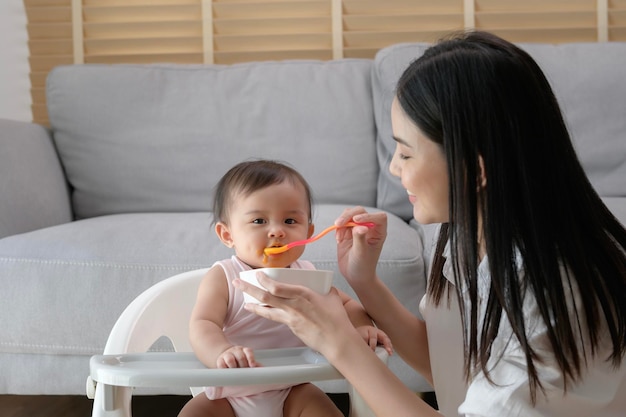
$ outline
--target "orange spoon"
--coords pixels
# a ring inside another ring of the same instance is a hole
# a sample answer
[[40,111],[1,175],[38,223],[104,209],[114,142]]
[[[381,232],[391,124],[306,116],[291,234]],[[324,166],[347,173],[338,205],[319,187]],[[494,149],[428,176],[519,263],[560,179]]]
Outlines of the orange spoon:
[[336,229],[340,227],[348,227],[361,226],[374,227],[375,224],[371,222],[359,223],[353,222],[349,222],[341,226],[334,225],[329,227],[325,229],[317,235],[312,237],[308,239],[291,242],[285,245],[277,247],[268,247],[264,249],[264,255],[275,255],[286,251],[294,247],[304,245],[315,241],[322,237],[331,231]]

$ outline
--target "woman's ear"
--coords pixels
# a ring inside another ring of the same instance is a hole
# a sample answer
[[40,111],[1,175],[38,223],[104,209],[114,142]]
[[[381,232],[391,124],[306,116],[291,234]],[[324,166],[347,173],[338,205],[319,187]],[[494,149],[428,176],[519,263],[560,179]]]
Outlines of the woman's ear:
[[479,169],[479,174],[477,179],[478,189],[477,191],[479,191],[485,188],[486,188],[487,183],[487,179],[485,169],[484,160],[481,155],[478,159]]
[[310,238],[313,234],[315,227],[314,229],[314,224],[310,223],[312,224],[309,224],[309,227],[308,234],[307,238]]
[[232,239],[232,236],[227,225],[222,222],[218,222],[215,226],[215,231],[218,237],[224,245],[230,248],[234,248],[234,243]]

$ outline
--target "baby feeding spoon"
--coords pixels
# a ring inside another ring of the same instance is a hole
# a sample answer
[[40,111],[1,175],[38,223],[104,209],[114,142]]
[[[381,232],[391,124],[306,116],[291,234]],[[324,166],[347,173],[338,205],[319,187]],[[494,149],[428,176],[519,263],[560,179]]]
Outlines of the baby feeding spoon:
[[275,255],[286,251],[294,247],[304,245],[315,241],[322,237],[331,231],[341,227],[367,226],[368,228],[374,227],[375,224],[371,222],[358,223],[356,222],[348,222],[341,226],[333,225],[325,229],[317,235],[310,238],[304,240],[294,241],[282,246],[274,247],[268,247],[264,249],[264,255]]

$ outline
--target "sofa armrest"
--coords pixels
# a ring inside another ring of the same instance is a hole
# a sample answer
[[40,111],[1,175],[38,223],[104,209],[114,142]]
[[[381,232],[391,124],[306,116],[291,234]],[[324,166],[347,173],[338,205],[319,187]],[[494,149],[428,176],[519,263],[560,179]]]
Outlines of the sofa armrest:
[[68,186],[49,132],[44,127],[32,123],[0,119],[0,238],[11,235],[30,231],[71,221],[72,215]]

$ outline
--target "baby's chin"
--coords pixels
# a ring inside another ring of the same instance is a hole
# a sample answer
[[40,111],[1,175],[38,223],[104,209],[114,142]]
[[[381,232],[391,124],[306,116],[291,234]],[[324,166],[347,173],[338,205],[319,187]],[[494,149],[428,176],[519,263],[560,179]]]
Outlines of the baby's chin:
[[293,263],[297,261],[304,251],[304,249],[299,247],[277,254],[271,255],[266,255],[261,251],[259,254],[259,258],[244,260],[244,262],[254,269],[261,268],[287,268]]
[[286,263],[285,261],[281,261],[277,259],[273,260],[270,256],[268,260],[266,263],[262,263],[258,268],[262,268],[266,267],[271,268],[286,268],[293,262],[290,262]]
[[[294,261],[285,260],[284,257],[270,256],[266,258],[250,260],[244,260],[245,263],[253,269],[266,268],[285,268],[289,266]],[[282,257],[284,259],[278,259]]]

